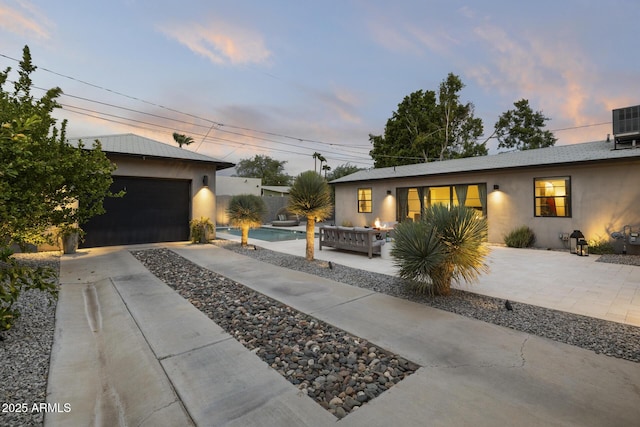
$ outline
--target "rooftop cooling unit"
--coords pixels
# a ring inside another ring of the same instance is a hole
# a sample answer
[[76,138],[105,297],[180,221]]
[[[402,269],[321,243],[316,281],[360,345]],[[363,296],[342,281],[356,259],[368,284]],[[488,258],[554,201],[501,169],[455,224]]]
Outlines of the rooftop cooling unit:
[[621,144],[628,146],[619,148],[630,148],[628,145],[632,147],[640,146],[640,105],[636,106],[628,107],[613,110],[613,123],[614,149],[618,149],[617,145]]

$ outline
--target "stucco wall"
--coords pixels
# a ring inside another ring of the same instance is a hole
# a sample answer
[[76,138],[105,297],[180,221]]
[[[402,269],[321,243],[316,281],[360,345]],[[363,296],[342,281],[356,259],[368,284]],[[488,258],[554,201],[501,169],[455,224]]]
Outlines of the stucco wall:
[[215,193],[220,196],[227,195],[248,194],[252,194],[257,196],[261,196],[261,178],[248,178],[240,177],[218,176],[216,179]]
[[[428,177],[391,179],[371,182],[336,184],[336,223],[350,222],[354,225],[371,225],[378,217],[382,223],[396,221],[396,188],[405,187],[487,183],[487,218],[489,226],[489,242],[502,244],[504,235],[520,225],[529,225],[536,234],[538,247],[563,248],[568,246],[558,237],[562,233],[570,233],[575,229],[581,230],[587,239],[610,240],[610,234],[615,231],[621,231],[625,225],[632,225],[636,230],[640,228],[640,185],[640,161],[618,161],[606,163],[520,169]],[[571,193],[572,217],[534,217],[534,178],[556,177],[568,175],[571,179]],[[357,188],[372,187],[373,213],[357,213]],[[640,252],[640,247],[627,247],[630,253]],[[494,184],[500,185],[499,191],[493,191]],[[387,190],[391,191],[392,195],[387,195]],[[622,242],[614,242],[620,247]]]
[[[109,155],[110,159],[118,166],[112,175],[116,176],[124,176],[175,179],[182,179],[191,181],[191,204],[190,208],[191,218],[209,217],[215,224],[216,204],[214,191],[216,183],[216,166],[207,163],[180,161],[172,161],[157,159],[145,159],[134,157]],[[208,187],[203,187],[203,178],[206,174],[208,178]]]

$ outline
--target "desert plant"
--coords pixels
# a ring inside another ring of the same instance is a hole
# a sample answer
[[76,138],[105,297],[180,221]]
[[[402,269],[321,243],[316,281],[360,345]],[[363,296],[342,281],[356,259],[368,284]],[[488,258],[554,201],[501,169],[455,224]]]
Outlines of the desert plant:
[[536,236],[532,229],[527,226],[522,226],[513,230],[504,237],[504,242],[508,247],[519,248],[524,248],[533,246],[536,240]]
[[608,241],[602,239],[598,240],[593,239],[588,241],[589,251],[592,254],[599,254],[597,255],[605,254],[615,254],[615,249],[612,243]]
[[202,217],[199,219],[192,219],[189,224],[190,226],[190,237],[192,243],[207,243],[209,239],[209,234],[214,231],[214,226],[208,217]]
[[52,269],[44,267],[33,268],[19,264],[12,256],[13,252],[8,247],[2,247],[0,250],[0,332],[10,329],[21,313],[13,306],[23,291],[29,289],[35,289],[48,292],[52,297],[56,298],[58,291],[55,281],[55,273]]
[[422,220],[417,222],[403,222],[395,228],[395,243],[391,253],[399,270],[400,277],[408,279],[416,292],[443,295],[449,294],[452,281],[461,279],[469,282],[476,279],[479,274],[487,269],[484,259],[489,250],[485,245],[487,234],[487,223],[485,218],[479,217],[474,209],[463,207],[455,207],[450,210],[444,205],[436,204],[426,209]]
[[267,210],[264,201],[258,196],[250,194],[240,194],[231,198],[227,212],[231,225],[241,228],[241,245],[246,247],[248,240],[248,233],[250,228],[262,226],[262,220]]
[[315,221],[325,219],[331,215],[333,206],[331,200],[330,188],[325,179],[320,175],[314,171],[308,171],[300,174],[295,180],[289,194],[289,203],[288,208],[290,212],[306,217],[307,221],[306,226],[306,259],[310,261],[314,259]]

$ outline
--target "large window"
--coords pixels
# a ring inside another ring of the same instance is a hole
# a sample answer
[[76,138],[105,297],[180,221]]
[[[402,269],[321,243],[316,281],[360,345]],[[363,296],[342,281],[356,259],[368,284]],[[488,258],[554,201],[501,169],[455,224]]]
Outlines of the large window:
[[398,221],[403,221],[409,219],[416,221],[421,218],[423,209],[436,204],[441,204],[449,207],[463,205],[477,210],[479,214],[486,215],[486,202],[487,198],[486,189],[486,184],[461,184],[446,186],[403,188],[397,188],[397,215]]
[[570,177],[552,177],[550,178],[535,178],[534,181],[534,212],[536,217],[571,217]]
[[358,200],[358,213],[372,213],[372,188],[360,188],[357,190]]

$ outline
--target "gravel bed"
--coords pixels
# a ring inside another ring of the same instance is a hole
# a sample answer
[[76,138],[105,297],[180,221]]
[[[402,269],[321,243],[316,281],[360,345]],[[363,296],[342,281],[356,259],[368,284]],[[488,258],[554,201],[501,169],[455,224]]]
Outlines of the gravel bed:
[[[48,293],[35,290],[30,290],[22,293],[17,302],[21,314],[10,331],[0,332],[0,394],[0,405],[27,404],[28,412],[0,412],[0,426],[38,426],[43,424],[43,412],[31,411],[32,405],[46,402],[46,391],[50,357],[54,334],[56,301],[51,298]],[[30,254],[16,254],[15,257],[21,262],[34,266],[44,265],[52,268],[59,274],[59,252],[42,252]],[[0,409],[8,410],[13,408],[5,407]]]
[[418,365],[378,347],[367,341],[298,311],[234,281],[196,265],[165,248],[131,252],[147,269],[174,289],[232,336],[319,404],[340,419],[418,370]]
[[596,262],[602,262],[618,264],[632,265],[636,266],[640,266],[640,255],[620,254],[604,254],[600,255]]
[[[340,282],[428,305],[433,307],[498,325],[590,350],[595,352],[640,363],[640,327],[613,322],[522,303],[513,303],[513,311],[506,311],[504,300],[454,289],[449,296],[436,296],[416,295],[406,288],[406,282],[398,277],[369,272],[333,263],[329,269],[327,262],[316,260],[308,263],[304,257],[293,256],[261,248],[257,250],[242,248],[239,243],[217,239],[214,244],[272,264],[324,277]],[[603,256],[597,261],[630,264],[636,262],[640,263],[640,256],[622,255]]]

